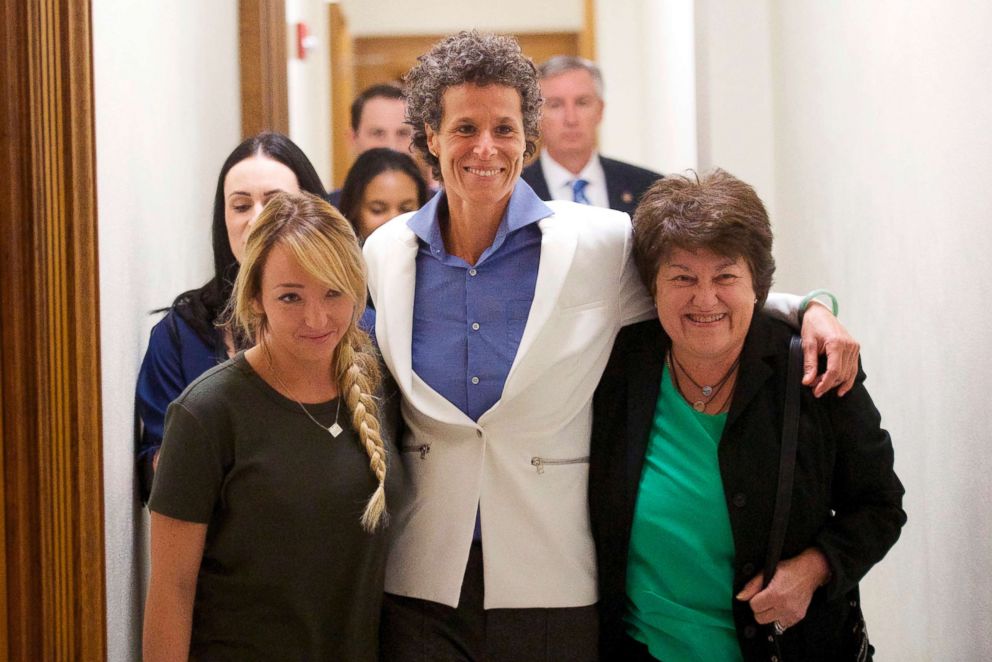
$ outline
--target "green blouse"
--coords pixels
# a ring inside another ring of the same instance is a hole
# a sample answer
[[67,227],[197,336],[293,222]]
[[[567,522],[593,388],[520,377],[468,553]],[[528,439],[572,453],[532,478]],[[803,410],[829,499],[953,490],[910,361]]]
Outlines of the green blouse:
[[664,662],[709,660],[718,661],[738,661],[742,659],[732,614],[734,545],[723,489],[717,453],[727,414],[707,415],[694,411],[672,384],[667,367],[662,374],[662,382],[641,478],[632,527],[627,570],[627,611],[624,618],[629,636],[647,645],[652,656]]

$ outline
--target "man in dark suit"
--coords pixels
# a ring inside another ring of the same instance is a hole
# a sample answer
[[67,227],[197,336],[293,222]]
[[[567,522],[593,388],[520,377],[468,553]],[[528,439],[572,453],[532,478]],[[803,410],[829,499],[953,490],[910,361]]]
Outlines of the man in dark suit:
[[602,119],[604,104],[602,96],[603,84],[600,69],[590,60],[569,56],[555,56],[538,68],[544,104],[541,123],[542,145],[540,157],[522,171],[522,177],[543,200],[570,200],[610,208],[632,214],[643,192],[662,175],[627,163],[600,156],[596,149],[596,131]]
[[[411,127],[405,123],[405,112],[406,104],[402,88],[397,85],[387,83],[374,85],[362,91],[354,100],[350,110],[351,132],[349,136],[353,155],[355,158],[367,150],[376,147],[386,147],[409,154],[412,132]],[[341,189],[334,189],[328,193],[328,200],[336,207],[340,203]]]

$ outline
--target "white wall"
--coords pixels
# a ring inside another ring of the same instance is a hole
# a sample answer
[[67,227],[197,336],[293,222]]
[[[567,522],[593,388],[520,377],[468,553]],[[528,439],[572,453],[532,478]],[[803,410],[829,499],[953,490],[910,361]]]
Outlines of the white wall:
[[705,8],[708,73],[700,84],[709,93],[704,165],[722,165],[755,183],[775,211],[779,288],[796,292],[825,284],[841,296],[841,318],[862,342],[869,387],[895,442],[897,470],[906,487],[909,522],[894,550],[862,583],[869,628],[882,660],[983,660],[992,658],[992,457],[987,449],[992,416],[985,391],[992,312],[987,304],[992,275],[985,266],[991,254],[992,99],[988,62],[992,61],[992,4],[960,1],[942,3],[896,0],[822,2],[807,0],[735,3],[724,0],[699,0]]
[[770,17],[770,0],[751,0],[747,2],[732,0],[707,0],[696,3],[696,42],[699,166],[703,170],[718,166],[753,185],[762,197],[772,217],[777,218],[775,206],[775,133],[773,110],[772,49]]
[[583,23],[582,0],[503,0],[497,3],[490,0],[420,0],[414,4],[394,0],[341,0],[352,36],[418,35],[447,34],[469,29],[510,33],[517,32],[579,31]]
[[694,9],[693,0],[630,0],[620,3],[600,0],[595,8],[597,57],[604,79],[606,105],[600,131],[600,149],[603,154],[662,172],[678,171],[696,167],[697,162]]
[[896,444],[898,469],[908,489],[906,507],[910,520],[898,547],[867,581],[868,614],[888,659],[978,660],[992,657],[992,457],[987,449],[992,416],[984,392],[992,313],[983,300],[992,287],[992,275],[985,266],[992,251],[990,176],[992,172],[992,99],[988,63],[992,58],[992,4],[973,2],[932,3],[878,0],[870,3],[847,1],[827,6],[812,1],[780,3],[774,11],[778,201],[783,274],[791,282],[805,287],[817,281],[834,287],[845,300],[845,319],[863,340],[870,385]]
[[[286,0],[286,19],[288,26],[287,46],[288,50],[287,82],[289,107],[289,135],[310,159],[325,186],[331,182],[332,161],[331,111],[328,3],[324,0]],[[303,60],[297,57],[297,38],[296,25],[299,21],[305,23],[316,43]]]
[[[631,0],[597,5],[598,56],[607,81],[607,110],[601,135],[604,153],[666,171],[721,165],[755,185],[772,210],[777,236],[778,286],[794,292],[825,284],[840,294],[842,319],[862,341],[870,387],[894,440],[910,521],[894,551],[863,583],[869,626],[882,660],[975,660],[992,658],[992,459],[986,448],[992,416],[983,396],[992,314],[986,302],[992,279],[984,264],[992,253],[990,176],[992,172],[992,100],[987,63],[992,60],[992,5],[954,0],[937,9],[922,0],[820,3],[815,0]],[[139,513],[133,497],[131,418],[134,379],[153,319],[147,313],[208,276],[210,208],[217,170],[240,136],[236,1],[158,3],[94,0],[93,9],[103,373],[109,659],[137,659],[141,542]],[[472,26],[510,31],[577,29],[582,12],[532,3],[510,12],[505,4],[449,2],[445,11],[384,11],[391,3],[346,0],[346,12],[364,8],[367,23],[351,18],[355,35],[377,31],[446,32]],[[308,0],[287,0],[287,19],[302,15],[314,5]],[[294,127],[315,126],[319,112],[291,118]],[[297,135],[316,165],[326,154]],[[327,20],[307,18],[321,31]],[[300,90],[291,72],[291,95]]]
[[104,480],[107,587],[108,660],[139,660],[139,632],[145,552],[142,513],[134,492],[133,396],[135,379],[153,318],[148,311],[168,305],[179,292],[204,283],[211,269],[210,220],[217,174],[228,153],[240,140],[240,114],[236,0],[137,3],[126,0],[95,0],[92,7],[101,312],[104,442]]

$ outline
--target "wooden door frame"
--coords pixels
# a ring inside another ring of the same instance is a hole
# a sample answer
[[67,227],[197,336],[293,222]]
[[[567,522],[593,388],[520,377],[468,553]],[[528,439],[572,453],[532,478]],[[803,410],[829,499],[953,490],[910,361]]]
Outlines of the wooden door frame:
[[242,137],[247,138],[263,131],[274,131],[289,135],[287,51],[287,26],[285,14],[285,0],[239,0],[239,47],[242,113]]
[[4,295],[0,300],[0,469],[0,599],[2,660],[100,660],[106,658],[106,618],[99,310],[91,14],[90,0],[0,0],[0,84],[4,98],[0,115],[0,275]]

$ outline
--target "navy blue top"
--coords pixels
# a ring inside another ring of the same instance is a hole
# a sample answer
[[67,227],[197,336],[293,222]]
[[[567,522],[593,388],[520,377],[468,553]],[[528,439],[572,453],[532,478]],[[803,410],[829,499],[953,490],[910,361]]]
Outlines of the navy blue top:
[[209,369],[228,359],[219,335],[213,347],[209,346],[173,308],[152,328],[149,343],[139,371],[136,388],[136,412],[143,425],[137,448],[137,460],[143,500],[147,500],[150,492],[152,472],[152,459],[162,443],[165,414],[169,404],[178,397],[189,384]]
[[542,233],[536,222],[553,214],[525,182],[518,180],[491,246],[483,252],[476,264],[472,265],[445,250],[438,215],[439,211],[447,211],[447,196],[441,191],[409,219],[408,225],[420,240],[416,263],[416,276],[412,338],[412,368],[419,377],[473,420],[477,420],[500,399],[507,376],[516,354],[533,300],[540,259]]

